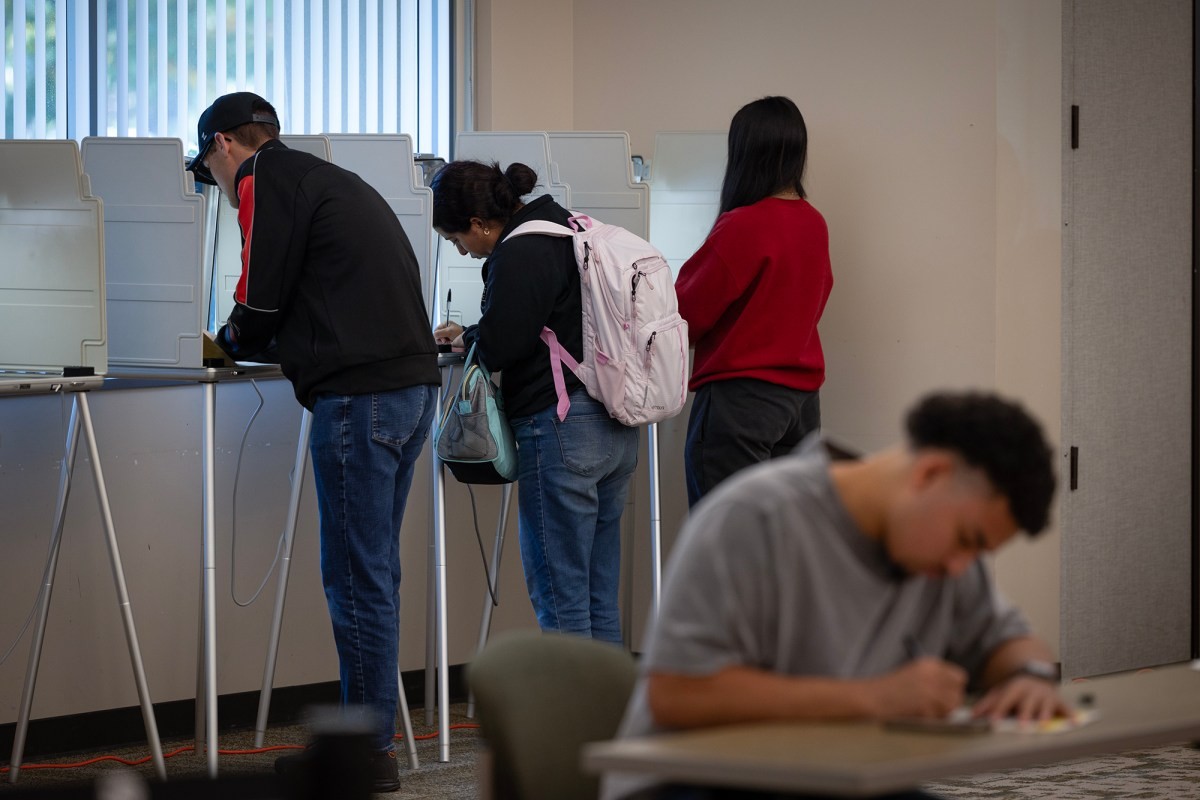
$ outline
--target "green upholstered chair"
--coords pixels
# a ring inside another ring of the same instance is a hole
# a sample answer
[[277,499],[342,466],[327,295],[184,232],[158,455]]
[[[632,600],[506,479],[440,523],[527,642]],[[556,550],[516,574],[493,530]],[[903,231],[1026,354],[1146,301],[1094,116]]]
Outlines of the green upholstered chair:
[[485,647],[467,667],[467,681],[474,694],[482,734],[490,750],[490,796],[518,800],[590,800],[598,796],[599,777],[583,773],[580,764],[581,746],[588,742],[611,739],[616,732],[637,676],[633,656],[616,646],[565,634],[518,631],[499,636]]

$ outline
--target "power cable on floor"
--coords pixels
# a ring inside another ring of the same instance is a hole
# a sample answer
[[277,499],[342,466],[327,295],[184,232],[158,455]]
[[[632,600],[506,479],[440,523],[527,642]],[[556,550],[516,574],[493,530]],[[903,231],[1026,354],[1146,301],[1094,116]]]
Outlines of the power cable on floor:
[[[100,762],[111,761],[127,766],[134,767],[148,763],[152,760],[152,756],[132,760],[113,755],[102,755],[78,762],[55,764],[22,764],[20,770],[62,770],[83,768]],[[217,754],[223,756],[258,755],[274,751],[306,749],[304,745],[276,745],[259,748],[239,750],[218,749]],[[177,748],[163,755],[164,760],[197,750],[193,744]],[[449,725],[450,730],[471,729],[478,729],[480,725],[472,723],[460,723]],[[427,734],[413,736],[414,741],[433,739],[439,736],[438,731]],[[8,773],[11,767],[0,767],[0,774]],[[403,734],[397,733],[393,738],[398,741],[403,741]]]

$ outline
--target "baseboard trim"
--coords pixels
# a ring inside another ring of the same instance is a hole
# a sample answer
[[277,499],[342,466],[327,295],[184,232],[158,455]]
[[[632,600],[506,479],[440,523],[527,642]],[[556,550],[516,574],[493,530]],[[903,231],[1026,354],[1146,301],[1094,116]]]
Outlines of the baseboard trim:
[[[26,737],[23,760],[134,745],[147,739],[139,705],[123,708],[31,720]],[[272,689],[269,721],[271,725],[292,724],[302,721],[305,709],[311,705],[337,703],[340,696],[337,681]],[[220,695],[217,708],[219,732],[252,730],[256,722],[259,691]],[[193,736],[195,731],[195,701],[191,699],[153,704],[160,738],[167,739]],[[425,707],[424,669],[402,673],[404,689],[412,713]],[[463,665],[454,665],[448,670],[450,702],[464,702],[468,697]],[[14,722],[0,725],[0,752],[6,765],[12,749],[16,726]]]

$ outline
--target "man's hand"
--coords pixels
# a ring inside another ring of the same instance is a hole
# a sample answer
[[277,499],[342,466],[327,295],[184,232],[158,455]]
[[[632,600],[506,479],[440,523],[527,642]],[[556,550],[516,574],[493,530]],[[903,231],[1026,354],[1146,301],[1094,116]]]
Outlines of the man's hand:
[[1072,711],[1059,694],[1057,685],[1050,681],[1028,675],[1018,674],[994,687],[983,696],[973,707],[973,716],[995,719],[1013,717],[1022,722],[1045,720],[1055,716],[1069,715]]
[[437,344],[451,344],[460,348],[464,345],[461,338],[463,331],[462,326],[452,322],[446,322],[436,328],[433,333]]
[[963,704],[968,677],[966,672],[954,664],[932,657],[923,657],[912,660],[892,673],[865,682],[873,701],[875,718],[884,719],[903,717],[943,717]]

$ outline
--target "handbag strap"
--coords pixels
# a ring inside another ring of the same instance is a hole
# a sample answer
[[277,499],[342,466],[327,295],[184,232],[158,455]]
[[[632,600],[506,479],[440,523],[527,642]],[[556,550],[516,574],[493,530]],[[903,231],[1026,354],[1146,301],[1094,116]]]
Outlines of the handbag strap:
[[468,376],[468,372],[474,356],[476,343],[472,344],[463,363],[462,370],[458,384],[454,391],[446,394],[443,405],[441,409],[440,420],[445,420],[453,403],[462,396],[466,386],[466,380]]
[[491,376],[487,369],[475,357],[477,343],[472,343],[463,362],[461,375],[456,389],[452,393],[448,393],[442,408],[441,419],[445,418],[451,408],[451,404],[461,399],[466,399],[466,394],[469,383],[469,379],[474,372],[480,373],[485,381],[491,383]]

